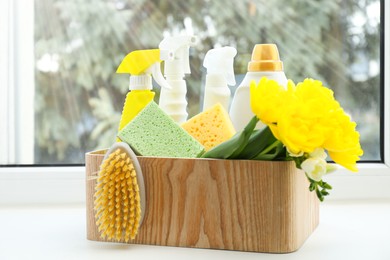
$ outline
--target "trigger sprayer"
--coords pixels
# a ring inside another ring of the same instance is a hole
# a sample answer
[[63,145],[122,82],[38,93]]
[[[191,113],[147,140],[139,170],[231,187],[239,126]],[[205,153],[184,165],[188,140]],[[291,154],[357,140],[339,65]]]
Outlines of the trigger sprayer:
[[228,111],[230,100],[231,93],[228,85],[234,86],[236,83],[234,73],[234,66],[233,68],[234,58],[237,53],[236,49],[232,47],[223,47],[209,50],[206,54],[203,65],[207,70],[205,89],[204,102],[203,107],[203,111],[209,108],[218,103],[219,103]]
[[[163,52],[158,49],[151,49],[149,50],[139,50],[131,52],[123,59],[116,72],[130,74],[130,78],[129,91],[126,97],[119,126],[118,131],[122,130],[145,106],[154,99],[155,94],[152,90],[152,76],[158,84],[164,89],[169,89],[171,88],[162,75],[160,67],[161,61],[171,56],[171,53],[164,51]],[[121,141],[118,138],[117,141]]]
[[168,114],[176,123],[182,123],[186,121],[188,116],[187,109],[187,102],[186,98],[187,88],[184,78],[185,74],[190,74],[189,53],[189,48],[195,45],[197,41],[196,36],[184,36],[167,37],[163,39],[159,45],[160,51],[166,51],[173,54],[170,58],[164,60],[164,75],[166,80],[172,89],[161,89],[159,104],[160,108]]

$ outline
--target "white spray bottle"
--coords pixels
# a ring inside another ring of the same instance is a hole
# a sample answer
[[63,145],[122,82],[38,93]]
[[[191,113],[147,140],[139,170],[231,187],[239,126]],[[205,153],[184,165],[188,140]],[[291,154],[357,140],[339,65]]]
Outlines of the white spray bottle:
[[187,102],[186,98],[187,88],[184,78],[185,74],[190,74],[189,53],[189,48],[197,43],[197,39],[195,36],[184,36],[166,37],[159,45],[160,50],[165,51],[173,52],[173,57],[164,61],[164,75],[168,83],[171,87],[171,89],[163,88],[161,89],[159,103],[160,108],[168,114],[176,122],[180,124],[185,122],[188,116],[187,109]]
[[236,83],[234,75],[234,66],[233,68],[234,58],[237,53],[236,49],[232,47],[223,47],[209,50],[206,54],[204,60],[203,65],[207,70],[204,99],[203,110],[204,111],[209,108],[218,103],[220,103],[228,112],[231,94],[228,85],[234,86]]
[[[276,81],[285,88],[287,84],[287,79],[283,70],[283,64],[279,57],[279,53],[276,44],[256,44],[253,50],[251,60],[248,64],[248,72],[237,89],[233,98],[229,114],[236,130],[241,131],[248,123],[254,115],[250,106],[250,90],[249,86],[251,81],[259,82],[263,76]],[[266,126],[261,122],[259,122],[256,127],[258,129]]]

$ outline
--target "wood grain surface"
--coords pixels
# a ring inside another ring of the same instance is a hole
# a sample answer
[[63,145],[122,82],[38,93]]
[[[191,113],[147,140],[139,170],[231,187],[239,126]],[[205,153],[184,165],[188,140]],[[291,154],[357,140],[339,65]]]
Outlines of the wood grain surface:
[[[319,203],[315,194],[308,191],[308,183],[303,172],[296,169],[293,162],[279,162],[235,160],[162,158],[138,157],[144,176],[147,202],[145,216],[137,237],[128,243],[141,244],[205,248],[278,253],[286,253],[296,251],[316,228],[319,222]],[[94,218],[93,199],[96,175],[104,155],[104,150],[86,154],[87,239],[101,241]]]

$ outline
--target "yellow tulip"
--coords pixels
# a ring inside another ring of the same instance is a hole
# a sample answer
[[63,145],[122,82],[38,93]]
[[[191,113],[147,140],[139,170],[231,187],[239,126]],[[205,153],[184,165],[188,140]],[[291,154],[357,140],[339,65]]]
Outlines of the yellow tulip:
[[337,163],[353,171],[356,171],[356,162],[363,153],[359,141],[359,133],[355,130],[356,125],[344,111],[340,105],[334,98],[333,91],[323,86],[320,80],[306,79],[295,86],[290,80],[286,90],[275,81],[263,77],[258,84],[252,82],[250,86],[251,99],[250,101],[252,110],[260,120],[269,126],[274,136],[284,144],[290,153],[295,154],[306,153],[310,153],[318,148],[322,148],[326,149],[333,160]]
[[273,122],[277,122],[281,114],[282,110],[275,109],[275,105],[277,107],[283,106],[283,100],[284,88],[277,83],[276,81],[267,79],[266,77],[263,77],[258,85],[253,81],[250,84],[250,93],[251,91],[250,99],[250,103],[252,110],[258,117],[262,121],[267,124],[272,124]]

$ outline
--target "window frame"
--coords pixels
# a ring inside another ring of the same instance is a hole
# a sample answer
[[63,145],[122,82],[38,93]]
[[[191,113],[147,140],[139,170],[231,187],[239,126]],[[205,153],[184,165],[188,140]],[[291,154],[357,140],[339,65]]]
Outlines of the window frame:
[[[0,32],[6,34],[5,41],[0,41],[0,55],[4,61],[0,63],[0,118],[4,126],[0,127],[0,153],[8,155],[3,157],[5,161],[0,161],[0,164],[6,163],[10,161],[23,161],[29,164],[33,164],[34,160],[34,95],[35,91],[34,72],[34,30],[33,26],[34,22],[34,1],[10,0],[6,0],[0,2]],[[18,86],[14,88],[8,86]]]
[[[48,204],[77,203],[85,203],[85,167],[69,165],[71,166],[41,167],[0,167],[0,205]],[[383,142],[381,149],[383,163],[358,163],[359,173],[353,173],[341,168],[336,172],[325,177],[334,187],[328,200],[365,199],[390,199],[390,191],[387,186],[390,181],[390,15],[384,15],[385,13],[390,14],[390,5],[381,0],[381,14],[385,30],[381,32],[385,42],[381,48],[381,55],[383,55],[383,63],[380,68],[383,76],[384,89],[382,95],[382,105],[383,127],[381,135]],[[30,126],[25,122],[15,121],[16,126],[23,126],[23,132],[29,126],[30,136],[23,136],[16,131],[8,143],[13,141],[13,147],[0,147],[0,152],[12,151],[25,140],[29,146],[28,150],[33,151],[33,146],[28,140],[33,133],[33,99],[34,83],[33,28],[33,20],[34,1],[11,0],[0,3],[7,8],[0,8],[0,15],[6,15],[14,30],[7,35],[12,38],[9,42],[15,45],[11,52],[14,56],[7,59],[14,59],[14,63],[7,76],[9,81],[16,78],[22,79],[13,82],[23,91],[30,91],[30,98],[15,105],[15,113],[23,113],[29,117]],[[14,92],[8,95],[0,95],[0,102],[8,101],[9,95],[18,95]],[[13,125],[5,125],[9,132],[13,129]],[[31,160],[31,153],[26,152],[25,156]],[[30,105],[30,109],[20,105],[21,103]],[[24,138],[17,141],[15,137]],[[28,20],[20,18],[28,16]],[[0,119],[2,113],[0,109]]]

